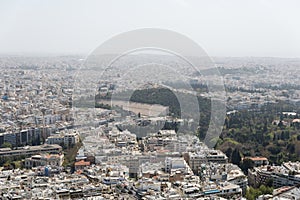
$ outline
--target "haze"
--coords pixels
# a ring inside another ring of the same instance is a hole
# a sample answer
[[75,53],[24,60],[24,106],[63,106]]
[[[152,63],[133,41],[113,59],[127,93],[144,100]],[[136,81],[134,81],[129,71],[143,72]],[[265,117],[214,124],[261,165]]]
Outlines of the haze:
[[9,0],[0,2],[0,54],[44,55],[57,54],[80,54],[87,55],[104,41],[117,34],[140,28],[160,28],[172,30],[188,36],[199,44],[212,56],[247,56],[270,57],[300,57],[300,14],[298,10],[300,6],[299,1],[262,1],[256,0],[247,2],[235,0],[224,1],[220,0],[207,1],[167,0],[163,1],[159,0],[145,1],[138,0],[132,1],[71,1],[49,0],[44,1],[34,0],[22,1]]

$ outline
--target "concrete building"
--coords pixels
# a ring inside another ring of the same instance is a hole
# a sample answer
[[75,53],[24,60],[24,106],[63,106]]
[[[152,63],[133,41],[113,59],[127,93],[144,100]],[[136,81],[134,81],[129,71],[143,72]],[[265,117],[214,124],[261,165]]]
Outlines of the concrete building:
[[249,180],[249,184],[254,186],[258,186],[262,184],[267,185],[272,184],[273,188],[277,188],[285,186],[294,186],[300,184],[300,176],[299,171],[293,170],[293,168],[287,168],[286,166],[294,166],[298,167],[299,163],[294,163],[296,164],[292,165],[290,161],[289,163],[285,163],[284,162],[282,166],[269,166],[271,165],[266,166],[254,167],[253,169],[249,169],[248,174]]
[[74,166],[75,164],[75,170],[81,170],[85,168],[86,167],[90,166],[90,162],[88,161],[81,160],[76,162],[75,162]]
[[41,155],[35,155],[25,159],[25,167],[28,168],[36,167],[41,166],[58,166],[58,167],[62,166],[64,158],[64,155],[62,154],[43,154]]
[[66,131],[65,133],[64,131],[59,134],[55,134],[48,137],[46,141],[47,144],[54,144],[63,145],[65,147],[70,147],[77,144],[80,140],[80,138],[79,133],[75,131],[71,132]]
[[186,162],[183,158],[178,158],[174,157],[176,158],[167,157],[165,160],[165,171],[170,173],[173,170],[183,169],[187,171],[189,170],[187,169],[191,169],[190,168]]
[[46,145],[32,146],[28,146],[16,149],[16,150],[7,149],[7,148],[0,150],[0,158],[4,158],[4,159],[8,157],[23,156],[31,156],[31,155],[47,153],[54,154],[58,154],[62,152],[62,147],[58,145],[52,144],[54,145]]
[[246,157],[243,159],[248,159],[252,160],[254,164],[256,167],[259,166],[264,165],[268,165],[269,163],[268,159],[265,157]]
[[195,174],[198,174],[202,164],[210,162],[217,163],[227,163],[228,161],[228,159],[226,155],[222,152],[218,150],[202,150],[204,151],[194,152],[189,152],[184,156],[187,162],[188,163]]

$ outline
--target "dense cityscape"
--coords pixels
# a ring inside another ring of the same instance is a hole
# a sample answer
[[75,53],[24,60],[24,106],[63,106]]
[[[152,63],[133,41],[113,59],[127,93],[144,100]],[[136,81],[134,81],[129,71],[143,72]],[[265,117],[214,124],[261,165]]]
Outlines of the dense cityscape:
[[109,0],[0,0],[0,200],[186,200],[300,200],[300,11],[300,0],[253,0],[249,1],[231,0]]
[[[207,90],[206,83],[210,80],[219,79],[213,74],[204,77],[192,71],[183,63],[176,58],[164,55],[150,55],[154,62],[165,63],[184,72],[182,76],[192,86],[189,90],[179,83],[183,79],[153,66],[147,66],[143,69],[135,70],[134,74],[126,73],[130,68],[144,62],[149,56],[141,55],[128,57],[118,63],[105,75],[99,75],[104,68],[96,69],[92,66],[82,69],[83,59],[79,56],[28,57],[16,56],[1,56],[0,61],[0,91],[1,95],[0,106],[1,115],[0,126],[0,189],[1,199],[201,199],[300,199],[300,129],[300,110],[299,59],[267,58],[213,58],[224,82],[226,93],[226,111],[222,135],[212,139],[216,143],[210,148],[204,141],[208,127],[209,111],[200,109],[200,121],[193,120],[193,116],[177,112],[178,106],[168,92],[197,96],[199,104],[208,105],[212,97],[220,95]],[[127,91],[136,91],[128,104]]]

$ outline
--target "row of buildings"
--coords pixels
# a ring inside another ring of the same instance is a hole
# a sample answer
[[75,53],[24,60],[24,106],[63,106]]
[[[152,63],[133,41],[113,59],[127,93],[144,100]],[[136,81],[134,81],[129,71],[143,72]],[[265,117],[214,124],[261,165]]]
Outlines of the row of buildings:
[[254,186],[258,186],[262,184],[271,186],[275,188],[277,188],[285,186],[292,186],[299,185],[300,183],[300,163],[298,162],[286,162],[279,166],[265,165],[252,168],[254,169],[249,169],[248,175],[249,179],[249,184]]

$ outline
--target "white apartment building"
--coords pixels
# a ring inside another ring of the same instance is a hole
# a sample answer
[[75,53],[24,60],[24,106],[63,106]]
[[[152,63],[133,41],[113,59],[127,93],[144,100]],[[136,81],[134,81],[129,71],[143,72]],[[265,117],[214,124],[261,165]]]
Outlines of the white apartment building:
[[65,145],[63,146],[68,147],[76,144],[80,141],[80,137],[78,132],[75,131],[70,133],[57,134],[49,136],[46,141],[47,144],[54,144]]

